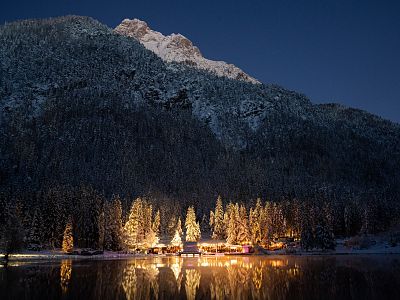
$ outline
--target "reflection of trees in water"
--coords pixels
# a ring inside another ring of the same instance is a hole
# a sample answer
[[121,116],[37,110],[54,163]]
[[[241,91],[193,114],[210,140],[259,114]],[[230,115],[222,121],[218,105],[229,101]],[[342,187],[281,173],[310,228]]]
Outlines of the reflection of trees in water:
[[256,290],[259,290],[262,286],[262,281],[263,277],[262,270],[262,266],[254,266],[252,269],[253,274],[252,279],[253,285]]
[[[291,281],[295,279],[299,274],[297,265],[289,265],[287,261],[281,260],[271,260],[267,261],[263,259],[250,261],[239,259],[225,261],[224,268],[219,267],[213,268],[210,285],[210,293],[212,299],[224,299],[228,298],[237,299],[246,299],[250,298],[257,299],[276,299],[285,298]],[[214,263],[218,267],[221,263]]]
[[175,259],[169,266],[172,271],[174,275],[178,290],[178,292],[179,292],[181,288],[182,278],[182,270],[183,260],[179,258],[175,258]]
[[155,264],[150,264],[144,260],[139,260],[137,261],[129,262],[124,269],[123,273],[122,284],[123,289],[128,300],[135,299],[157,299],[159,292],[159,287],[158,278],[159,270]]
[[70,260],[63,260],[61,261],[60,274],[60,281],[61,289],[63,294],[67,292],[68,291],[68,287],[71,279],[72,271],[72,261]]
[[[378,259],[309,257],[294,258],[276,257],[236,257],[187,259],[171,258],[104,261],[73,261],[73,270],[70,260],[49,264],[39,264],[12,262],[9,267],[0,269],[0,299],[42,299],[44,294],[49,299],[67,298],[72,299],[155,299],[159,298],[176,299],[184,298],[241,299],[359,299],[375,297],[382,299],[397,299],[400,282],[400,263],[394,259],[385,259],[386,265],[382,265],[382,258]],[[178,290],[182,283],[185,290]]]
[[197,291],[200,285],[201,274],[199,270],[195,269],[186,269],[185,272],[185,286],[186,296],[188,300],[194,300],[196,296]]

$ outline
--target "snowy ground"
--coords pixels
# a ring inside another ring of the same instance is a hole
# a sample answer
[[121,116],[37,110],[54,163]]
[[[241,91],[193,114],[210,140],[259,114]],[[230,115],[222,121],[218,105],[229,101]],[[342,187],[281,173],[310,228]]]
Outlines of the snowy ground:
[[[51,260],[74,259],[111,259],[128,258],[145,257],[153,255],[137,254],[130,254],[114,252],[109,251],[105,251],[104,254],[98,255],[87,256],[79,255],[70,255],[66,254],[59,250],[52,250],[34,251],[30,251],[26,250],[15,254],[11,254],[9,257],[9,261],[33,260]],[[0,259],[2,259],[4,255],[0,254]]]
[[[333,251],[326,251],[316,250],[306,251],[299,249],[290,252],[285,249],[273,251],[265,251],[265,255],[349,255],[372,254],[381,254],[385,255],[390,254],[400,254],[400,244],[394,247],[391,247],[386,237],[378,236],[374,236],[373,239],[376,243],[365,249],[361,249],[357,246],[351,247],[345,247],[345,240],[339,238],[336,242],[336,249]],[[101,259],[118,259],[151,257],[158,256],[153,254],[130,254],[117,252],[105,251],[104,254],[91,256],[73,255],[68,255],[59,250],[30,251],[26,250],[15,254],[10,255],[9,259],[14,261],[43,260],[79,259],[92,259],[96,260]],[[0,261],[4,255],[0,254]]]

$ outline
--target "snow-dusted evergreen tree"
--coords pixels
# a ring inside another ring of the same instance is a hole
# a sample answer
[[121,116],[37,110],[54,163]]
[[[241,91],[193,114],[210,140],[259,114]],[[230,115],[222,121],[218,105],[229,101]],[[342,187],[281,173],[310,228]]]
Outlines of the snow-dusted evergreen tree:
[[138,248],[140,239],[139,238],[139,233],[142,225],[141,221],[143,208],[142,206],[142,202],[141,198],[137,198],[132,204],[127,222],[125,224],[123,229],[124,233],[124,243],[128,249],[134,249]]
[[122,207],[120,199],[118,196],[114,196],[111,202],[105,202],[105,232],[104,243],[105,249],[110,250],[117,251],[123,249],[123,237],[122,214]]
[[182,234],[181,221],[179,217],[175,230],[175,233],[172,240],[171,239],[171,244],[172,246],[176,246],[178,247],[182,245],[182,237],[181,239]]
[[154,218],[154,221],[152,225],[152,229],[156,236],[159,237],[160,237],[160,212],[158,209]]
[[104,249],[105,245],[105,232],[106,228],[105,217],[104,205],[103,208],[101,212],[100,213],[98,220],[98,246],[100,249]]
[[133,203],[131,209],[130,214],[124,228],[125,243],[128,249],[146,248],[150,247],[154,245],[158,242],[159,238],[153,230],[152,213],[152,206],[145,200],[140,199],[142,198],[137,198]]
[[248,222],[248,217],[246,208],[244,205],[240,205],[239,210],[239,216],[237,220],[237,227],[238,225],[237,232],[237,242],[240,244],[248,244],[250,241],[250,236]]
[[41,215],[39,209],[36,209],[33,216],[32,222],[30,226],[27,238],[27,248],[31,250],[38,250],[43,247],[42,246],[42,229],[43,231],[42,224],[42,220]]
[[315,227],[314,223],[315,217],[315,212],[314,207],[307,202],[304,202],[301,207],[301,226],[300,243],[302,248],[306,250],[312,249],[315,245],[314,234]]
[[8,203],[5,208],[3,206],[5,220],[0,232],[0,249],[5,256],[6,262],[8,259],[8,255],[13,252],[22,248],[23,244],[24,233],[20,211],[18,203],[16,204]]
[[230,203],[227,206],[226,210],[226,214],[224,218],[227,222],[227,228],[226,233],[227,239],[227,243],[232,244],[237,244],[238,242],[239,219],[239,207],[238,203],[234,204]]
[[317,248],[324,249],[328,249],[332,250],[335,249],[335,242],[333,230],[332,215],[332,211],[330,205],[327,203],[325,203],[319,211],[319,213],[317,217],[318,221],[315,230],[315,240],[314,244]]
[[212,229],[212,238],[215,239],[224,239],[225,237],[226,230],[224,222],[224,211],[223,206],[222,199],[219,195],[216,202],[215,210],[210,212],[210,225]]
[[250,230],[251,236],[251,240],[253,244],[259,244],[262,240],[262,228],[264,221],[264,211],[261,203],[261,199],[257,198],[256,204],[254,208],[250,208],[249,219]]
[[200,230],[202,235],[207,237],[211,236],[211,229],[209,223],[209,216],[208,218],[206,214],[203,214],[200,224]]
[[181,218],[179,217],[177,222],[176,225],[176,229],[179,233],[179,234],[181,237],[183,233],[182,224]]
[[174,236],[172,240],[171,241],[171,245],[173,246],[177,246],[177,247],[182,245],[182,240],[180,235],[178,231],[176,231]]
[[196,218],[195,211],[193,206],[190,206],[187,211],[187,214],[185,222],[186,234],[186,241],[197,241],[200,239],[201,235],[200,226],[198,222],[196,222]]
[[285,235],[286,228],[285,224],[285,220],[283,215],[282,208],[279,204],[275,202],[273,205],[272,210],[273,221],[272,225],[273,227],[272,229],[274,238]]
[[72,252],[74,243],[73,242],[73,234],[72,230],[73,230],[72,226],[72,221],[73,220],[69,219],[66,225],[63,236],[62,247],[62,251],[68,253]]
[[144,201],[143,204],[144,211],[143,218],[144,218],[142,224],[142,234],[141,238],[142,242],[144,248],[148,248],[152,247],[158,243],[159,241],[159,237],[156,232],[155,230],[159,231],[160,221],[160,217],[158,214],[158,220],[154,220],[154,223],[153,220],[153,212],[152,205],[146,201]]
[[172,239],[174,237],[177,224],[177,219],[175,215],[174,215],[168,220],[167,227],[167,233],[168,237]]

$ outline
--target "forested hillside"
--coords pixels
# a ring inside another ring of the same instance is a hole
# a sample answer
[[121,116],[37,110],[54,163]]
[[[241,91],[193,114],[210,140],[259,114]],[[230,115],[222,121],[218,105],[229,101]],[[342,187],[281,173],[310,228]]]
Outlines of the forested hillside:
[[[345,214],[355,211],[353,234],[362,228],[362,218],[368,218],[371,231],[382,230],[398,221],[400,184],[400,126],[365,112],[336,105],[314,105],[305,96],[274,85],[253,84],[221,77],[183,65],[164,62],[133,39],[116,34],[109,28],[90,18],[69,16],[52,19],[15,22],[0,27],[0,182],[1,201],[5,205],[23,207],[25,221],[29,223],[37,209],[52,210],[46,201],[55,201],[62,217],[56,216],[62,232],[69,215],[79,216],[71,211],[82,208],[88,218],[115,194],[122,198],[126,215],[132,200],[138,196],[145,196],[158,208],[165,210],[166,219],[171,217],[171,203],[183,213],[189,205],[194,205],[199,218],[208,214],[218,194],[226,201],[238,201],[250,206],[258,197],[276,202],[289,201],[332,203],[337,234],[345,234]],[[7,218],[3,212],[0,220],[4,225]]]

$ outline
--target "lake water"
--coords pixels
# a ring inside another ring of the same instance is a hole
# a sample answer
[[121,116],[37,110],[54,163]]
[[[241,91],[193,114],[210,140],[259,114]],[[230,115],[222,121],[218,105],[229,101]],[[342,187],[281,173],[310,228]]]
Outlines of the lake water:
[[400,256],[299,256],[295,257],[277,256],[230,256],[193,258],[165,257],[117,260],[68,260],[48,262],[12,262],[6,267],[0,267],[0,299],[213,299],[392,299],[400,299]]

